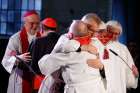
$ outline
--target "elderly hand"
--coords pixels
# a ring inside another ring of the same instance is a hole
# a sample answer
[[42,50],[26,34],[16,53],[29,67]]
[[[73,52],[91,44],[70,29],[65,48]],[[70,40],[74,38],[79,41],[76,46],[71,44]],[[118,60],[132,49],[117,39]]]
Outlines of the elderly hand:
[[17,55],[17,57],[26,62],[30,62],[31,60],[30,52],[27,52],[20,55]]
[[137,67],[134,65],[132,65],[132,70],[133,74],[136,78],[139,77],[139,73]]
[[100,61],[100,59],[91,59],[87,60],[88,67],[89,65],[90,67],[102,70],[104,66]]

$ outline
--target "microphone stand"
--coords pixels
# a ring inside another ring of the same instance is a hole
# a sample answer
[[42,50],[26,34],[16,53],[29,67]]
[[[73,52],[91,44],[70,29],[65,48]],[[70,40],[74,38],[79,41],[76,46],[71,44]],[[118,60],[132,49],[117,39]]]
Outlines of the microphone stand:
[[129,63],[125,63],[127,62],[119,55],[114,51],[110,49],[109,49],[113,54],[117,56],[121,59],[122,59],[124,63],[128,66],[128,68],[132,71],[131,67],[127,64]]
[[[114,51],[111,49],[109,49],[113,54],[117,56],[121,59],[123,60],[123,61],[132,72],[133,72],[131,68],[128,64],[129,63],[125,63],[127,62],[119,55]],[[135,77],[139,79],[139,74],[138,76]]]

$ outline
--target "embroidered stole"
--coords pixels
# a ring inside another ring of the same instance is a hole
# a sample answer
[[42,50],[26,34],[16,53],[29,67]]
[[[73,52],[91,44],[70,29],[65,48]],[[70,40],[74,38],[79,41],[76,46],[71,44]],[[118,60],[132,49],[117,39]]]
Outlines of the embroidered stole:
[[[31,84],[32,77],[31,73],[26,71],[23,71],[22,82],[22,93],[31,93],[32,91],[32,82]],[[28,36],[25,28],[24,26],[21,30],[20,35],[20,39],[22,51],[22,53],[24,53],[28,52],[29,43],[28,38]],[[39,32],[37,32],[36,37],[40,37],[41,36]]]

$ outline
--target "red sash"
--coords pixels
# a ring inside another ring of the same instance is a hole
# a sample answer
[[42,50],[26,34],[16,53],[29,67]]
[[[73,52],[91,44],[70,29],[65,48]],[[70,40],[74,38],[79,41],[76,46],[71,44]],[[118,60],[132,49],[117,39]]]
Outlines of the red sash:
[[103,59],[109,59],[109,53],[107,49],[105,48],[104,50]]
[[81,43],[79,44],[81,45],[88,45],[91,41],[91,37],[89,36],[85,36],[83,37],[79,37],[73,38]]
[[40,87],[41,83],[45,76],[43,75],[35,75],[34,78],[33,85],[33,89],[38,90]]
[[[28,72],[23,71],[23,77],[27,79],[30,79],[28,80],[23,79],[22,82],[22,93],[31,93],[32,91],[32,85],[30,80],[32,80],[31,77],[32,79],[32,75]],[[28,52],[28,49],[29,45],[27,33],[25,28],[24,26],[20,33],[20,39],[22,51],[22,53],[24,53]],[[38,31],[36,37],[40,37],[41,36],[39,32]]]
[[[23,27],[20,33],[20,38],[22,50],[22,54],[23,53],[27,52],[29,45],[27,33],[25,27]],[[37,33],[36,37],[40,37],[41,36],[40,32],[37,32]]]
[[[107,35],[103,37],[102,38],[99,34],[97,38],[101,41],[104,46],[106,46],[108,42],[112,39],[112,35],[108,34]],[[109,53],[107,49],[105,48],[104,50],[103,59],[109,59]]]

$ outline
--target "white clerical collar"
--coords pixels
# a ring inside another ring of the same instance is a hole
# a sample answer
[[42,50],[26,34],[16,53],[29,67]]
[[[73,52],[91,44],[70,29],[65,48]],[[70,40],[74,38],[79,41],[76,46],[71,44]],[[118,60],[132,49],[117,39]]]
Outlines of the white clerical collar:
[[31,34],[27,32],[29,44],[36,38],[36,33],[35,35],[31,35]]

